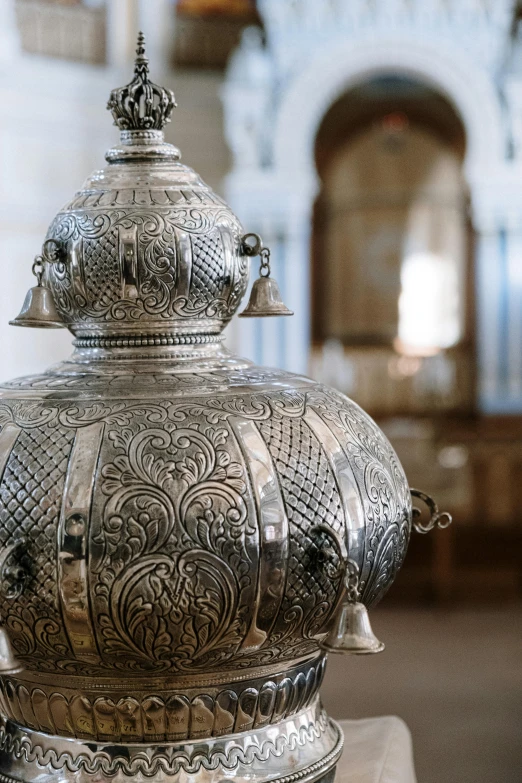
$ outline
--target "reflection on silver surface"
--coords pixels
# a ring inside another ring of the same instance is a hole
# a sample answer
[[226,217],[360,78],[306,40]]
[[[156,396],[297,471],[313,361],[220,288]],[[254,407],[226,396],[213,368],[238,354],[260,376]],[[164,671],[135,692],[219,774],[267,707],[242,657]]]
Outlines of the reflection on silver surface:
[[338,479],[340,492],[345,514],[347,541],[341,540],[344,545],[343,554],[346,558],[348,550],[352,558],[358,559],[363,556],[363,552],[366,523],[361,499],[350,463],[340,443],[326,423],[322,420],[314,410],[310,410],[305,414],[305,419],[315,433],[318,439],[323,445],[334,473]]
[[260,551],[257,595],[253,610],[252,625],[241,647],[256,649],[264,643],[279,611],[284,593],[288,552],[288,522],[274,466],[269,451],[254,422],[231,419],[231,425],[237,436],[249,468],[257,509],[259,524],[259,541]]
[[133,82],[111,94],[110,108],[121,131],[120,143],[107,153],[108,166],[94,174],[54,219],[48,231],[41,273],[60,318],[76,337],[73,357],[44,373],[0,385],[0,617],[23,670],[0,673],[0,778],[4,781],[175,781],[189,783],[331,781],[341,747],[340,733],[321,708],[318,695],[326,660],[320,645],[339,620],[339,609],[346,596],[346,572],[354,563],[358,576],[358,602],[370,606],[378,601],[391,583],[406,553],[411,527],[411,497],[404,473],[385,435],[357,405],[334,390],[284,371],[262,368],[230,354],[222,345],[222,329],[239,309],[247,284],[249,259],[256,249],[262,256],[262,275],[267,273],[268,251],[257,238],[255,248],[246,250],[245,232],[230,209],[180,158],[179,150],[164,141],[162,129],[174,104],[171,92],[150,82],[143,41],[140,36]]
[[60,518],[58,525],[58,538],[59,552],[57,562],[59,592],[65,627],[71,649],[78,659],[93,663],[100,663],[89,607],[89,593],[87,559],[87,546],[89,530],[90,509],[96,469],[105,424],[98,422],[82,428],[78,429],[70,459],[64,489]]
[[11,769],[2,777],[7,781],[25,780],[37,783],[82,783],[109,779],[118,783],[134,780],[152,780],[159,783],[175,780],[187,783],[195,779],[215,783],[230,779],[243,783],[253,780],[275,780],[286,783],[311,783],[324,777],[335,765],[342,751],[342,735],[337,723],[327,718],[317,699],[314,704],[275,726],[204,742],[167,743],[149,750],[140,745],[115,745],[74,742],[67,738],[51,737],[29,730],[24,730],[7,721],[0,728],[0,746],[3,752],[10,752],[12,757]]

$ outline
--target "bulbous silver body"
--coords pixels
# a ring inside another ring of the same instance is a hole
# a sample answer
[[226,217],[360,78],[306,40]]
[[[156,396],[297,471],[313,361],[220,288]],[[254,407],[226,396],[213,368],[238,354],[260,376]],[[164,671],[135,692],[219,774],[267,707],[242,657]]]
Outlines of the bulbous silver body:
[[[3,712],[14,722],[37,731],[99,743],[176,743],[259,730],[304,712],[313,713],[309,729],[322,718],[316,699],[326,661],[318,645],[330,626],[342,586],[342,566],[330,539],[340,539],[360,566],[362,601],[371,606],[389,586],[405,554],[410,527],[410,497],[403,474],[391,448],[373,422],[351,401],[304,378],[248,366],[216,350],[204,360],[108,359],[91,367],[68,362],[46,375],[7,384],[2,388],[0,445],[3,472],[0,493],[0,536],[5,547],[21,541],[5,564],[23,567],[28,575],[21,594],[11,597],[9,580],[3,579],[1,613],[24,671],[1,681]],[[63,752],[55,766],[62,772],[71,763]],[[56,746],[46,737],[43,749]]]
[[344,561],[349,557],[359,569],[359,600],[371,607],[389,587],[404,557],[411,527],[411,499],[404,473],[389,443],[371,419],[349,399],[304,377],[257,367],[228,353],[221,345],[221,331],[238,307],[246,287],[248,269],[241,245],[243,230],[230,209],[178,160],[177,150],[163,142],[161,130],[124,130],[122,145],[108,154],[109,167],[95,174],[53,222],[48,234],[61,252],[44,274],[59,313],[77,339],[73,358],[42,375],[4,383],[0,389],[0,612],[23,671],[1,677],[0,771],[4,780],[247,780],[312,781],[331,778],[342,742],[338,728],[325,715],[317,695],[326,663],[320,644],[330,629],[343,592]]

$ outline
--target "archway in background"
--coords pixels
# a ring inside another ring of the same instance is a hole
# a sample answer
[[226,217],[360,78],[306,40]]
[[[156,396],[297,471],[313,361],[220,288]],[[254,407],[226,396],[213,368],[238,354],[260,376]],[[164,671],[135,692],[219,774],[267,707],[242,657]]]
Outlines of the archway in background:
[[[500,29],[494,19],[478,8],[463,22],[459,4],[434,11],[434,25],[426,29],[423,3],[415,3],[408,13],[380,13],[359,19],[354,27],[351,16],[334,21],[333,14],[326,10],[316,31],[309,17],[314,4],[301,5],[267,2],[261,10],[270,45],[264,50],[241,47],[242,71],[230,70],[223,92],[228,135],[236,165],[226,181],[227,196],[246,226],[255,227],[274,248],[274,266],[287,304],[297,315],[280,326],[269,323],[253,325],[231,335],[231,341],[239,351],[267,364],[280,365],[297,372],[307,372],[311,348],[310,263],[312,209],[321,184],[314,161],[315,138],[326,114],[345,92],[382,74],[390,73],[417,81],[444,97],[461,121],[467,136],[463,169],[469,189],[470,213],[476,234],[474,268],[476,272],[477,322],[477,388],[480,411],[513,412],[522,410],[522,356],[520,352],[522,288],[518,285],[520,248],[520,190],[517,172],[522,154],[518,83],[499,73],[496,55],[502,52],[499,42]],[[255,88],[270,110],[245,111],[245,90]],[[243,161],[245,136],[250,144],[248,165]],[[478,26],[472,32],[468,22],[473,19]],[[288,29],[281,30],[281,14]]]
[[[394,31],[389,35],[361,37],[348,48],[343,41],[335,46],[327,45],[315,52],[314,57],[286,92],[278,113],[274,142],[275,167],[282,171],[300,173],[306,178],[313,178],[312,161],[316,135],[324,117],[332,105],[349,89],[380,74],[389,72],[421,82],[446,97],[462,120],[467,139],[465,167],[470,178],[485,168],[493,168],[504,159],[505,140],[500,99],[495,84],[486,72],[479,69],[463,47],[436,42],[416,41],[410,34]],[[295,129],[295,117],[299,117],[299,128]]]
[[341,386],[373,413],[418,413],[438,407],[445,410],[469,410],[473,403],[473,332],[469,315],[472,310],[470,275],[471,228],[469,222],[468,188],[462,170],[467,143],[462,122],[448,100],[430,87],[404,76],[380,75],[355,86],[335,102],[324,117],[316,138],[316,164],[322,187],[315,205],[312,240],[312,363],[316,374]]

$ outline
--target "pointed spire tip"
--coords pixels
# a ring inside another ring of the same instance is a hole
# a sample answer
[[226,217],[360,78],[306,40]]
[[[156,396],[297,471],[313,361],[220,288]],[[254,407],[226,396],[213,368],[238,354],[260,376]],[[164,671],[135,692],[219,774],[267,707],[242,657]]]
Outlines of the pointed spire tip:
[[137,45],[136,54],[139,55],[144,55],[145,53],[145,37],[142,31],[138,31],[137,41]]

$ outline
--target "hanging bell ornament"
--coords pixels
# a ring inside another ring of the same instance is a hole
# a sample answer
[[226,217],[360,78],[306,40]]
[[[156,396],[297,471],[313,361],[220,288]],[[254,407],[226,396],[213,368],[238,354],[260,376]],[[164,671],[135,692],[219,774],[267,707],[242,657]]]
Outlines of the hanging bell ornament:
[[0,675],[11,675],[20,672],[23,668],[14,655],[6,629],[0,626]]
[[45,261],[55,262],[55,257],[50,255],[45,242],[43,254],[36,257],[31,270],[37,279],[37,286],[32,287],[27,293],[21,311],[15,319],[10,321],[10,325],[37,328],[64,328],[64,324],[56,308],[51,290],[42,283]]
[[[293,312],[283,303],[278,284],[270,275],[270,250],[262,246],[261,238],[256,234],[248,234],[243,237],[243,250],[245,254],[251,256],[260,255],[261,261],[259,277],[254,283],[252,287],[248,304],[244,311],[238,317],[260,317],[283,316],[292,316]],[[251,245],[248,241],[251,236],[255,239],[255,244]]]
[[357,600],[358,596],[359,568],[354,561],[348,559],[347,564],[345,582],[345,595],[340,611],[333,628],[321,644],[322,649],[329,653],[368,654],[381,652],[386,646],[376,638],[372,630],[366,606]]

